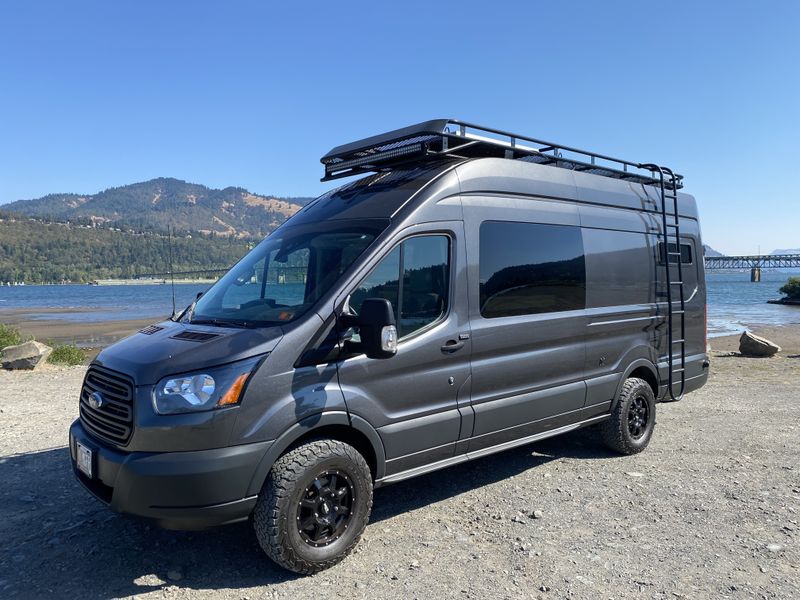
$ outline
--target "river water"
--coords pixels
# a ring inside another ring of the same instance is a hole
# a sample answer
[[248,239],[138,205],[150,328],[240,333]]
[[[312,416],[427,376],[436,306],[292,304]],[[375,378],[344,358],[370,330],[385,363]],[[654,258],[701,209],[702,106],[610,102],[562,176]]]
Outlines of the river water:
[[[0,287],[0,316],[5,309],[30,309],[31,313],[27,318],[65,320],[79,322],[97,322],[113,320],[163,318],[171,313],[172,293],[170,285],[130,285],[108,286],[68,285],[30,285],[11,287]],[[773,325],[800,324],[800,307],[766,304],[767,300],[781,297],[777,290],[790,275],[800,276],[800,272],[776,271],[762,271],[762,283],[749,282],[749,272],[711,272],[707,274],[709,335],[713,336],[739,332],[746,328],[759,325]],[[198,293],[208,288],[208,284],[175,284],[176,305],[179,309],[188,305]],[[36,308],[55,309],[70,309],[69,312],[36,312]]]

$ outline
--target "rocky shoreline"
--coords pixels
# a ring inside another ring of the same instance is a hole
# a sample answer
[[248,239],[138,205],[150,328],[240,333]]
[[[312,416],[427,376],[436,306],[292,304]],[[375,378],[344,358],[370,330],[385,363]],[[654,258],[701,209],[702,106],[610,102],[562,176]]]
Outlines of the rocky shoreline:
[[767,300],[767,304],[782,305],[787,305],[800,306],[800,299],[780,298],[782,299]]

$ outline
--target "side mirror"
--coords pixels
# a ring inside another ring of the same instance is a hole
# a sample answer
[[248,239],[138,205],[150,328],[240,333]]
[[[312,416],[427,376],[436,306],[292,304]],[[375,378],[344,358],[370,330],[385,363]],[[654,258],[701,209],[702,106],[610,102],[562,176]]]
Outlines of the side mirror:
[[397,351],[397,341],[398,337],[395,322],[394,312],[391,304],[387,299],[369,298],[363,301],[358,319],[358,324],[362,350],[368,358],[379,359],[389,358],[395,355]]

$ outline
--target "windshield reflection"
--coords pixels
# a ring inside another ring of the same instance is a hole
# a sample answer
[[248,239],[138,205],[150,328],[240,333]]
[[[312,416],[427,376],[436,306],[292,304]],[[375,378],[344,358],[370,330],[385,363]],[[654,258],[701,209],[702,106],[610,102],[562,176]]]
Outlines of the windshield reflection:
[[278,230],[248,254],[199,299],[183,320],[191,323],[220,326],[249,327],[282,324],[298,319],[318,301],[376,238],[383,228],[375,224],[356,226],[335,227],[323,225],[289,228],[284,231]]

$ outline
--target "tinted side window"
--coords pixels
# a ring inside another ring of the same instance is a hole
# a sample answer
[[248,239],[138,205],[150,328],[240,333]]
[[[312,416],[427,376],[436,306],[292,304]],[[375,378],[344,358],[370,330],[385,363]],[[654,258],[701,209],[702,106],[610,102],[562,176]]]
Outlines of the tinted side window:
[[364,300],[368,298],[386,298],[392,303],[398,327],[398,335],[402,338],[439,319],[447,311],[449,288],[449,237],[442,235],[431,235],[410,238],[397,247],[381,261],[351,295],[349,301],[350,308],[358,314]]
[[653,283],[656,277],[654,270],[653,249],[644,233],[594,229],[584,229],[583,234],[586,256],[586,265],[588,282],[587,291],[587,306],[592,308],[610,306],[647,303],[652,301]]
[[580,228],[571,226],[488,221],[481,224],[479,265],[480,277],[480,312],[486,318],[582,309],[585,305],[586,286],[585,261]]
[[349,301],[349,307],[359,315],[363,301],[368,298],[383,298],[391,302],[396,318],[398,313],[399,293],[400,245],[388,254],[373,270],[351,295]]
[[[692,264],[692,246],[689,244],[682,244],[680,246],[680,259],[682,264]],[[664,242],[659,242],[659,255],[661,264],[665,264]],[[678,251],[676,247],[675,243],[669,243],[669,252],[673,253]],[[678,256],[672,255],[669,258],[671,263],[677,263]]]
[[449,274],[449,239],[445,236],[422,236],[409,239],[402,244],[402,254],[403,276],[401,291],[401,309],[398,331],[400,337],[407,335],[435,321],[445,313],[447,307]]

